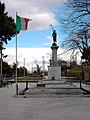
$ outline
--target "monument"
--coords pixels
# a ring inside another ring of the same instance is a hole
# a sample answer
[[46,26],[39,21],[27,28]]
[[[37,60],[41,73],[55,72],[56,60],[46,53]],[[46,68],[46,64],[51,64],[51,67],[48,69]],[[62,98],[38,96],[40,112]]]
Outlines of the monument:
[[48,79],[52,79],[55,80],[53,79],[57,80],[61,80],[61,66],[58,65],[57,56],[57,51],[59,47],[56,42],[57,42],[57,35],[56,30],[52,29],[53,31],[52,35],[53,39],[53,42],[51,47],[52,51],[52,59],[50,61],[50,66],[48,66]]

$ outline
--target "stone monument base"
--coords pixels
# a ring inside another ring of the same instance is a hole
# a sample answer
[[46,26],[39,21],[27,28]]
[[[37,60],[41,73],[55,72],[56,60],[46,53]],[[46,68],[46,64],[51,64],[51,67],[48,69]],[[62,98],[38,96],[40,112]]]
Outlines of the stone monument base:
[[52,66],[49,66],[48,69],[48,79],[52,80],[56,79],[54,80],[61,80],[61,66],[54,66],[56,67]]

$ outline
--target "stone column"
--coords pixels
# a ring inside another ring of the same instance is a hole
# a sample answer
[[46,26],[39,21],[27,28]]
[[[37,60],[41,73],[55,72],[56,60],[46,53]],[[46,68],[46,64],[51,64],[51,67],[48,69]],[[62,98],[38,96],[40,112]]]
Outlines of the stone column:
[[56,43],[53,43],[51,47],[52,51],[52,62],[51,66],[58,66],[57,57],[57,49],[59,48]]
[[[48,66],[48,79],[56,80],[61,80],[61,66],[58,66],[57,56],[57,52],[58,48],[59,48],[55,42],[54,42],[51,47],[52,51],[52,58],[50,66]],[[53,79],[53,78],[54,78],[55,79]]]

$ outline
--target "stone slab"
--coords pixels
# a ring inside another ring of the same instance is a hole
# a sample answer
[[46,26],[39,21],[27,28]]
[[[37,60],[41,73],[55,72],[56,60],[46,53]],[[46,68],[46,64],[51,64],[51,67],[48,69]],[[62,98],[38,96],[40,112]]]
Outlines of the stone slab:
[[52,79],[61,80],[61,67],[60,66],[52,67],[54,66],[49,66],[48,69],[48,79]]

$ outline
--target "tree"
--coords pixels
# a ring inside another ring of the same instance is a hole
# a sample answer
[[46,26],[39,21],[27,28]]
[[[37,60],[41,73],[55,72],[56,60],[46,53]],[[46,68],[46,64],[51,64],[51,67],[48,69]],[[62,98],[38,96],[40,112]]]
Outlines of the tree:
[[[85,29],[82,30],[77,32],[78,33],[71,34],[71,35],[67,40],[63,42],[63,46],[67,48],[67,51],[72,50],[73,50],[74,53],[77,49],[78,49],[80,53],[81,51],[82,55],[83,56],[84,51],[88,50],[87,51],[89,50],[90,40],[90,36],[87,30]],[[83,57],[81,58],[84,58],[89,61],[88,57],[89,59],[89,57],[86,56],[85,58],[85,56]],[[88,52],[87,53],[89,54],[85,54],[89,56],[90,56],[90,53]]]
[[[85,59],[87,62],[90,62],[90,45],[88,48],[84,48],[84,50],[82,54],[82,59]],[[88,60],[89,61],[87,61],[87,60]]]
[[2,4],[0,0],[0,56],[1,54],[0,59],[1,57],[0,62],[0,75],[1,73],[0,78],[1,82],[2,80],[2,63],[3,63],[2,59],[3,55],[2,50],[5,49],[3,46],[4,43],[7,44],[9,39],[9,42],[13,36],[14,37],[16,33],[16,26],[14,22],[14,18],[13,20],[12,17],[8,17],[8,12],[5,12],[5,5],[3,2]]
[[27,75],[27,69],[24,67],[19,67],[21,68],[17,68],[17,75],[19,76],[23,76]]
[[[90,43],[90,0],[67,0],[67,3],[65,5],[65,10],[66,8],[65,12],[67,12],[65,17],[64,17],[62,21],[63,21],[62,23],[66,32],[66,29],[67,31],[66,33],[68,34],[67,40],[63,41],[63,45],[66,49],[67,47],[67,51],[69,50],[73,50],[73,52],[78,49],[82,54],[87,50],[88,51],[89,49],[88,50]],[[88,60],[89,61],[88,57],[89,59],[89,57],[84,56],[86,60],[87,58]],[[86,52],[88,53],[90,52]]]
[[16,32],[16,26],[14,22],[14,18],[13,20],[12,17],[8,17],[8,13],[6,12],[5,11],[5,4],[0,2],[0,39],[2,42],[7,44],[7,41],[10,40],[11,40],[11,38],[15,36]]
[[3,78],[4,76],[7,77],[11,77],[12,76],[12,72],[10,64],[9,66],[8,63],[3,61],[3,69],[2,74],[3,72]]
[[86,28],[90,30],[90,0],[67,0],[67,1],[64,8],[65,8],[65,13],[66,13],[64,17],[63,18],[63,24],[68,31],[69,32],[75,32],[81,29],[86,27]]

